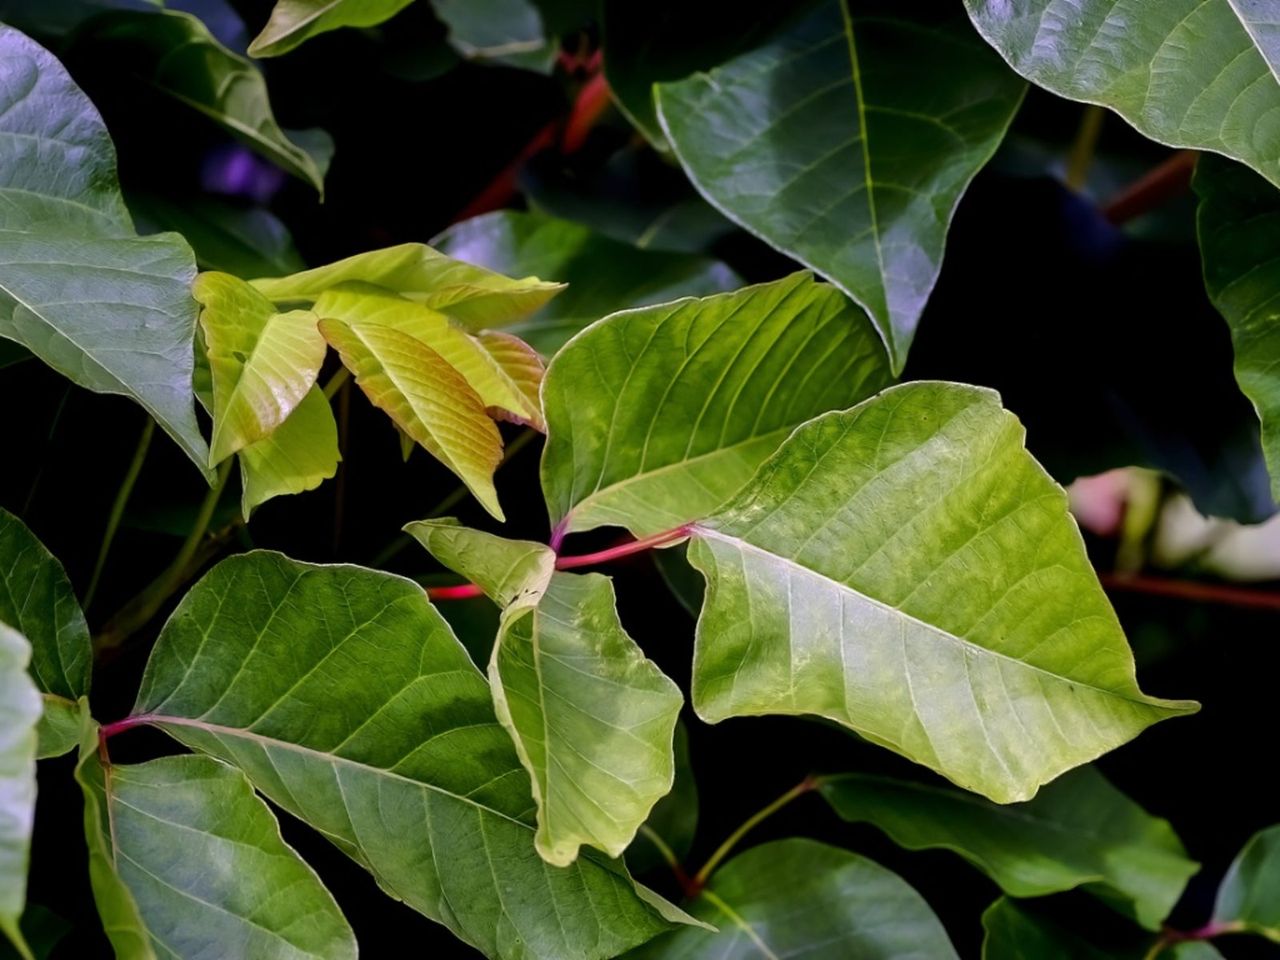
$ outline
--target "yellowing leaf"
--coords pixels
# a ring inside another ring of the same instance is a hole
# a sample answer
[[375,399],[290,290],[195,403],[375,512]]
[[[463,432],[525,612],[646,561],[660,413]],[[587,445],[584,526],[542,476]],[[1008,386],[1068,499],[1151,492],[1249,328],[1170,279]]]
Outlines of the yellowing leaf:
[[540,389],[546,370],[539,353],[517,336],[499,331],[484,331],[477,335],[478,341],[494,362],[504,380],[514,388],[524,403],[524,413],[515,407],[497,407],[497,415],[515,422],[525,423],[545,433],[545,422],[541,410]]
[[247,519],[254,508],[279,495],[299,493],[316,488],[325,480],[334,476],[341,458],[338,446],[337,425],[324,393],[318,386],[313,386],[290,416],[270,435],[239,451],[242,480],[242,514]]

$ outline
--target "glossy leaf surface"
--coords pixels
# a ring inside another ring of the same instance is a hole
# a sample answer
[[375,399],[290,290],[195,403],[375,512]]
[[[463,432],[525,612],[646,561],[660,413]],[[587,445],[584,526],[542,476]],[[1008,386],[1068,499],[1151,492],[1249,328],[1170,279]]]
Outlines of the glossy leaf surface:
[[1023,448],[1023,430],[990,390],[923,381],[894,388],[852,409],[819,417],[797,430],[728,506],[694,527],[688,558],[709,580],[695,647],[693,694],[695,709],[708,722],[755,714],[814,714],[834,720],[998,803],[1026,800],[1054,777],[1122,744],[1156,721],[1196,710],[1195,703],[1148,698],[1136,685],[1132,654],[1086,556],[1063,492]]
[[344,27],[365,27],[374,26],[388,19],[405,7],[412,0],[277,0],[266,25],[249,47],[249,54],[255,57],[277,56],[287,52],[313,36]]
[[489,687],[425,596],[412,581],[352,566],[307,566],[270,553],[253,553],[224,561],[191,590],[165,627],[147,669],[135,711],[194,749],[237,763],[272,801],[309,823],[374,874],[383,889],[449,928],[490,957],[604,960],[680,923],[684,914],[634,883],[620,865],[588,850],[570,868],[552,868],[537,855],[530,783],[493,711]]
[[42,710],[41,698],[27,672],[31,649],[25,637],[15,629],[0,621],[0,930],[21,953],[28,950],[17,925],[25,906],[29,852],[36,800],[36,763],[37,739],[36,726]]
[[619,313],[580,334],[552,360],[542,392],[549,433],[542,464],[542,483],[552,521],[570,532],[607,524],[626,527],[638,535],[653,534],[705,515],[734,494],[795,426],[818,413],[855,404],[891,382],[883,350],[865,317],[834,288],[800,272],[782,280],[697,300],[692,299]]
[[968,183],[994,153],[1021,100],[1023,86],[977,37],[948,21],[864,17],[844,0],[826,0],[805,16],[785,26],[765,44],[710,71],[655,88],[659,118],[678,158],[701,193],[726,216],[832,281],[869,311],[889,351],[895,372],[900,371],[926,301],[939,274],[948,223]]
[[1223,924],[1237,924],[1243,929],[1280,943],[1280,825],[1259,832],[1251,838],[1233,862],[1219,889],[1214,909],[1214,921]]

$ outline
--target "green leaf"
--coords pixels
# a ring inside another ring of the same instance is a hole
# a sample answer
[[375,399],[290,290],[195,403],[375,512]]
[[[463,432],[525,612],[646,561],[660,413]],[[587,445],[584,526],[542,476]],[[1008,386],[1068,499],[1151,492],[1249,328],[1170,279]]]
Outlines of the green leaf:
[[442,564],[478,586],[495,603],[504,610],[517,605],[525,609],[537,604],[554,573],[555,555],[547,546],[530,541],[512,540],[464,527],[454,517],[411,522],[402,529],[415,539]]
[[256,57],[269,57],[284,54],[313,36],[344,27],[372,27],[384,22],[409,4],[413,0],[277,0],[266,25],[249,47],[249,55]]
[[549,73],[559,47],[547,37],[538,7],[529,0],[431,0],[437,16],[449,27],[449,43],[467,59],[502,63]]
[[0,622],[0,930],[24,957],[31,956],[18,926],[25,905],[28,862],[36,796],[36,726],[41,714],[41,697],[27,673],[32,650],[25,637],[15,629]]
[[192,403],[193,339],[197,308],[188,291],[196,269],[189,246],[176,234],[137,238],[118,188],[114,148],[97,111],[48,52],[12,28],[0,26],[0,243],[0,337],[17,341],[76,384],[97,392],[130,396],[144,407],[202,470],[207,471],[207,448],[198,428]]
[[1260,20],[1264,5],[1251,0],[1169,0],[1154,4],[1137,0],[1083,0],[1066,6],[1056,0],[1026,0],[1015,5],[1002,0],[964,0],[976,28],[1022,76],[1060,96],[1110,107],[1145,135],[1167,145],[1213,151],[1242,161],[1280,185],[1280,127],[1273,118],[1280,106],[1280,51]]
[[254,64],[223,46],[196,16],[176,10],[157,10],[153,12],[114,11],[92,19],[77,37],[77,42],[110,48],[115,61],[150,85],[212,120],[241,142],[291,174],[308,183],[323,195],[325,173],[306,149],[291,140],[278,124],[272,111],[265,81]]
[[842,818],[851,822],[873,822],[898,844],[912,850],[943,848],[956,852],[994,880],[1009,896],[1033,897],[1085,886],[1135,916],[1142,925],[1155,931],[1176,904],[1190,876],[1198,870],[1167,821],[1150,816],[1090,766],[1067,773],[1042,789],[1032,801],[1001,806],[955,790],[871,775],[849,774],[822,778],[820,791]]
[[1213,918],[1215,923],[1232,925],[1280,943],[1280,826],[1273,826],[1256,834],[1249,840],[1231,865],[1218,891]]
[[737,287],[741,283],[732,270],[720,262],[692,254],[645,250],[605,237],[582,225],[542,214],[513,211],[496,211],[454,225],[433,241],[442,253],[506,275],[554,276],[567,283],[568,289],[534,314],[506,328],[546,356],[554,355],[574,333],[601,317],[620,309],[666,302],[685,296],[703,296]]
[[900,960],[911,957],[945,960],[959,958],[940,922],[920,895],[895,874],[861,856],[807,839],[788,839],[764,844],[738,856],[717,871],[690,910],[695,916],[719,927],[717,932],[691,928],[669,934],[630,956],[638,960],[749,960],[803,957],[807,960]]
[[1207,292],[1230,326],[1235,355],[1235,375],[1241,389],[1252,402],[1261,421],[1263,450],[1271,478],[1272,497],[1280,501],[1280,291],[1280,193],[1270,184],[1237,165],[1206,154],[1198,163],[1193,183],[1200,200],[1197,221]]
[[289,416],[273,433],[239,451],[242,480],[242,515],[247,519],[256,507],[277,496],[298,493],[314,489],[325,480],[333,477],[341,460],[336,422],[328,402],[319,386],[313,386]]
[[481,398],[454,367],[423,342],[402,331],[377,323],[350,324],[327,318],[318,325],[326,340],[337,350],[370,401],[389,415],[398,427],[455,473],[494,517],[504,519],[493,484],[493,474],[502,457],[502,439]]
[[543,282],[535,277],[514,279],[452,259],[423,244],[408,243],[362,254],[286,277],[255,280],[254,285],[273,302],[314,301],[327,290],[348,282],[373,284],[444,313],[472,330],[507,325],[537,310],[563,288],[564,284]]
[[167,757],[136,765],[104,765],[100,758],[98,728],[86,712],[77,777],[85,796],[85,827],[90,856],[90,876],[104,927],[120,960],[233,956],[286,960],[343,960],[357,957],[356,940],[335,902],[314,872],[283,841],[275,817],[241,772],[216,760],[198,756]]
[[60,756],[69,752],[78,745],[81,732],[80,710],[77,703],[54,694],[42,693],[42,711],[37,727],[37,760]]
[[312,825],[374,874],[382,888],[494,958],[609,958],[685,920],[683,914],[631,880],[620,864],[588,850],[569,868],[550,868],[535,851],[530,783],[492,709],[490,689],[417,584],[398,577],[350,566],[312,566],[260,551],[223,561],[191,589],[163,630],[150,660],[135,711],[191,747],[237,763],[272,801]]
[[724,214],[771,245],[828,278],[869,311],[888,349],[895,373],[901,370],[923,308],[939,274],[947,226],[968,183],[993,155],[1021,100],[1024,87],[962,24],[850,16],[845,0],[825,0],[809,15],[788,26],[766,44],[711,71],[656,87],[657,113],[676,154],[700,192]]
[[264,438],[280,427],[313,387],[327,351],[324,337],[319,332],[316,314],[304,309],[279,314],[272,303],[247,283],[226,273],[201,273],[193,283],[193,294],[203,307],[200,318],[212,379],[214,433],[211,442],[211,465]]
[[699,808],[698,789],[690,757],[687,730],[684,724],[677,722],[673,744],[675,768],[673,789],[655,804],[643,826],[626,852],[626,862],[633,871],[641,874],[664,867],[662,852],[654,841],[654,836],[671,851],[679,862],[683,862],[691,851],[697,828]]
[[638,536],[658,532],[708,514],[744,485],[755,469],[797,425],[816,414],[858,402],[891,382],[883,350],[865,317],[834,288],[800,272],[782,280],[698,300],[691,299],[619,313],[581,333],[551,361],[542,393],[549,434],[542,462],[542,482],[552,522],[568,532],[607,524],[625,526]]
[[[1122,938],[1127,942],[1102,944],[1095,942],[1090,930],[1070,929],[1026,904],[1003,896],[983,913],[982,921],[985,932],[982,953],[983,960],[1144,960],[1148,955],[1151,936]],[[1161,953],[1170,960],[1193,960],[1190,956]]]
[[32,646],[30,672],[40,691],[74,701],[89,692],[92,667],[92,650],[89,630],[71,584],[61,564],[17,517],[0,508],[0,620],[21,632]]
[[829,718],[1001,804],[1026,799],[1056,776],[1126,742],[1158,720],[1195,711],[1196,703],[1149,698],[1137,687],[1133,659],[1068,512],[1066,495],[1023,448],[1024,429],[989,390],[954,384],[923,382],[896,387],[848,411],[820,416],[796,430],[731,503],[693,528],[688,559],[709,581],[695,646],[693,692],[694,709],[708,722],[756,714],[811,714]]

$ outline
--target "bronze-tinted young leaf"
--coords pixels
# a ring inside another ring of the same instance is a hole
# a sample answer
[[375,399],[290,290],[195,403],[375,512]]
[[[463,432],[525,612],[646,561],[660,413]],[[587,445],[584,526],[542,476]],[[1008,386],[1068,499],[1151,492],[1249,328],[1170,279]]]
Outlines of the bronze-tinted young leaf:
[[1076,0],[1018,0],[964,0],[976,28],[1022,76],[1058,95],[1110,107],[1147,136],[1169,145],[1218,152],[1247,164],[1280,185],[1280,127],[1274,120],[1280,105],[1280,47],[1274,27],[1275,17],[1267,0]]
[[1274,826],[1254,834],[1233,862],[1220,886],[1214,908],[1214,922],[1258,934],[1280,944],[1280,826]]
[[1032,801],[999,806],[956,790],[872,775],[850,774],[823,777],[820,790],[843,820],[874,823],[897,843],[909,849],[945,848],[956,852],[992,878],[1009,896],[1034,897],[1079,887],[1094,891],[1147,927],[1157,931],[1181,895],[1189,877],[1198,870],[1167,821],[1152,816],[1109,783],[1093,766],[1068,772],[1042,789]]
[[926,301],[939,274],[948,223],[970,181],[995,152],[1021,100],[1024,86],[962,23],[921,14],[917,6],[890,17],[862,16],[859,5],[843,0],[823,0],[809,14],[784,26],[761,46],[710,71],[655,87],[659,118],[678,158],[701,193],[727,216],[768,243],[825,276],[867,309],[888,349],[895,373],[901,370]]
[[530,783],[493,711],[489,687],[417,584],[399,577],[346,565],[313,566],[261,551],[225,560],[192,588],[164,629],[149,662],[135,712],[195,749],[232,761],[274,802],[311,824],[374,874],[384,889],[494,958],[610,958],[686,920],[682,913],[632,881],[620,864],[586,850],[570,868],[551,868],[537,854]]
[[97,111],[51,54],[17,31],[0,24],[0,337],[18,342],[56,370],[91,391],[128,396],[142,405],[204,472],[209,454],[195,418],[192,400],[193,338],[197,310],[188,290],[196,269],[191,249],[176,233],[137,237],[119,191],[114,148]]
[[217,760],[199,756],[166,757],[137,765],[103,764],[99,751],[98,728],[86,711],[77,777],[85,796],[85,826],[94,894],[105,930],[120,960],[201,960],[208,957],[251,957],[266,960],[355,960],[356,940],[332,897],[315,874],[282,839],[276,819],[241,772]]
[[694,707],[707,722],[757,714],[810,714],[827,717],[1001,804],[1030,798],[1043,783],[1126,742],[1157,721],[1195,711],[1196,703],[1150,698],[1138,688],[1131,651],[1086,555],[1063,492],[1023,447],[1024,429],[991,391],[957,384],[918,382],[889,389],[851,410],[819,416],[795,431],[731,503],[693,527],[688,559],[708,577],[707,595],[697,629],[693,684]]
[[688,928],[660,938],[631,955],[636,960],[774,960],[785,957],[803,957],[807,960],[893,960],[959,960],[946,932],[924,899],[898,876],[862,856],[806,839],[789,839],[763,844],[736,857],[715,872],[706,888],[690,907],[693,914],[719,930]]
[[15,629],[0,621],[0,934],[6,936],[24,958],[31,955],[17,924],[25,907],[29,852],[36,796],[37,722],[41,713],[41,698],[27,672],[32,650],[25,637]]
[[636,535],[651,534],[706,515],[735,493],[794,427],[816,414],[856,403],[892,382],[884,352],[865,316],[834,288],[799,272],[785,279],[703,299],[690,299],[617,313],[576,336],[551,362],[542,392],[549,434],[542,462],[542,482],[552,522],[568,532],[609,524],[628,527]]

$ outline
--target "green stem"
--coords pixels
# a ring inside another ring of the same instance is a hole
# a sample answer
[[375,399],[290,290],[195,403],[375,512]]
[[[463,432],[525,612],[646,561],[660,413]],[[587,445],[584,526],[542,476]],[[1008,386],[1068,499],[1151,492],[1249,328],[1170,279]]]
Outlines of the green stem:
[[819,783],[819,779],[811,775],[786,792],[743,822],[714,852],[693,878],[692,884],[695,891],[701,891],[714,871],[744,837],[763,821],[786,806],[795,799],[815,789]]
[[111,547],[126,507],[142,468],[154,433],[155,421],[148,416],[138,442],[132,459],[113,502],[88,588],[83,601],[83,608],[88,609],[92,603]]
[[338,391],[348,380],[350,376],[349,370],[345,367],[340,367],[327,382],[322,389],[323,394],[327,400],[331,400]]
[[95,653],[117,647],[133,633],[151,620],[167,600],[188,579],[191,562],[199,549],[230,476],[234,458],[228,458],[219,466],[215,483],[206,494],[188,535],[172,562],[152,583],[114,615],[94,641]]
[[1069,154],[1065,176],[1067,187],[1078,192],[1084,187],[1089,169],[1092,163],[1105,115],[1103,108],[1093,104],[1086,106]]

